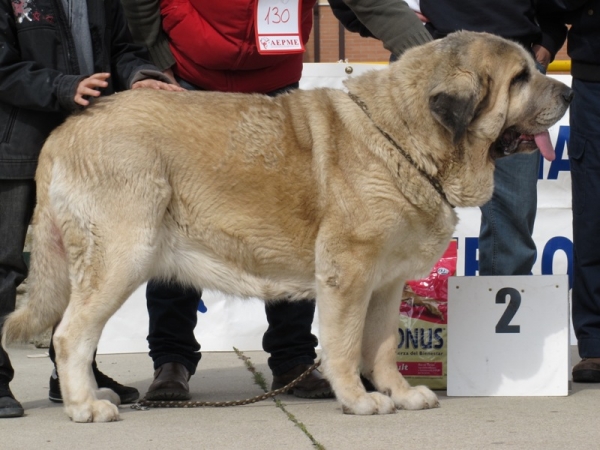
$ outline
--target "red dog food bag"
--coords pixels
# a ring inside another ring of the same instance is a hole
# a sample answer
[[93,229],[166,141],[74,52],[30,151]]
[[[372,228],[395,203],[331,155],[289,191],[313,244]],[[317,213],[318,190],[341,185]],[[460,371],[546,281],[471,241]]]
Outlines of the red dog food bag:
[[397,351],[397,363],[398,369],[412,384],[423,384],[432,389],[446,389],[447,384],[447,323],[448,277],[456,275],[457,257],[457,240],[453,239],[442,257],[433,267],[428,277],[418,280],[408,281],[405,287],[401,304],[399,328],[400,339]]

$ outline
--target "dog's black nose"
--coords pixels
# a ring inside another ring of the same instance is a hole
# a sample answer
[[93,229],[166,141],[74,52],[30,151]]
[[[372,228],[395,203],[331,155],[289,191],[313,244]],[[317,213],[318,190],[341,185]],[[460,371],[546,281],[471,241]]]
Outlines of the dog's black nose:
[[566,103],[570,104],[573,98],[574,94],[573,90],[570,88],[566,87],[562,92],[561,94]]

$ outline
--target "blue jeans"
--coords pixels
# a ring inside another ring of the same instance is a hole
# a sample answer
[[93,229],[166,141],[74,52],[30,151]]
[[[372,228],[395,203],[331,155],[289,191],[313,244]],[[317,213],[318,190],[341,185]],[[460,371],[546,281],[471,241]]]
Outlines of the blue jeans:
[[600,358],[600,208],[597,203],[600,196],[600,83],[586,82],[573,78],[574,97],[570,107],[570,127],[569,154],[572,182],[573,250],[572,320],[577,341],[580,358]]
[[494,174],[494,190],[492,198],[480,208],[482,213],[479,240],[479,275],[529,275],[536,258],[536,247],[532,237],[537,207],[537,183],[540,153],[537,151],[531,154],[518,154],[497,159]]
[[[27,276],[27,267],[23,258],[23,252],[28,226],[30,222],[35,204],[35,180],[0,180],[0,324],[6,315],[15,310],[17,288]],[[0,344],[0,377],[9,383],[12,379],[14,372],[7,354]]]
[[[148,342],[155,369],[168,362],[175,362],[183,364],[191,374],[195,373],[197,365],[201,357],[200,346],[194,336],[194,331],[197,321],[197,311],[201,295],[201,291],[185,287],[175,282],[167,283],[151,280],[147,286],[146,294],[149,317],[149,329]],[[274,375],[280,375],[300,364],[312,364],[316,356],[315,348],[318,344],[317,338],[310,332],[315,310],[315,302],[310,300],[293,302],[281,300],[265,306],[268,328],[263,337],[263,349],[270,354],[268,364]],[[298,87],[297,83],[267,94],[274,96]],[[199,88],[181,79],[177,79],[181,86],[189,90],[198,90]]]

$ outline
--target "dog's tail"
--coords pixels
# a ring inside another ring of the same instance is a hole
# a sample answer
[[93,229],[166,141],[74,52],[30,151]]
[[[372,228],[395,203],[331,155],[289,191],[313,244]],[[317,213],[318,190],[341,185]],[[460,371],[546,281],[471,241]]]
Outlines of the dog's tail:
[[18,310],[7,316],[2,328],[4,343],[27,341],[45,331],[59,322],[68,304],[70,295],[70,285],[67,255],[62,235],[51,206],[48,192],[50,183],[51,164],[48,164],[48,170],[36,173],[37,197],[37,204],[34,214],[32,229],[32,246],[30,271],[27,280],[28,297],[23,305]]

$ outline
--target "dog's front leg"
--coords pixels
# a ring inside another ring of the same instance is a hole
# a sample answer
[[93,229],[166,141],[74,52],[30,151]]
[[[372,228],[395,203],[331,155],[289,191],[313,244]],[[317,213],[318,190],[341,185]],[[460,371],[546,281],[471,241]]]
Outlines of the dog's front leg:
[[371,295],[371,284],[370,275],[362,270],[363,266],[355,262],[361,259],[344,258],[349,261],[348,267],[341,268],[339,260],[332,264],[323,264],[325,270],[319,272],[317,276],[317,302],[319,314],[320,335],[323,351],[324,372],[342,406],[344,413],[361,415],[386,414],[395,412],[396,408],[392,400],[379,392],[367,393],[360,379],[359,370],[362,336],[369,299]]
[[399,282],[374,292],[367,311],[362,347],[363,372],[365,376],[371,380],[378,391],[390,396],[397,408],[413,410],[426,409],[440,406],[437,397],[431,390],[424,386],[411,387],[397,368],[396,360],[399,337],[398,329],[399,319],[399,310],[404,284],[403,282]]

